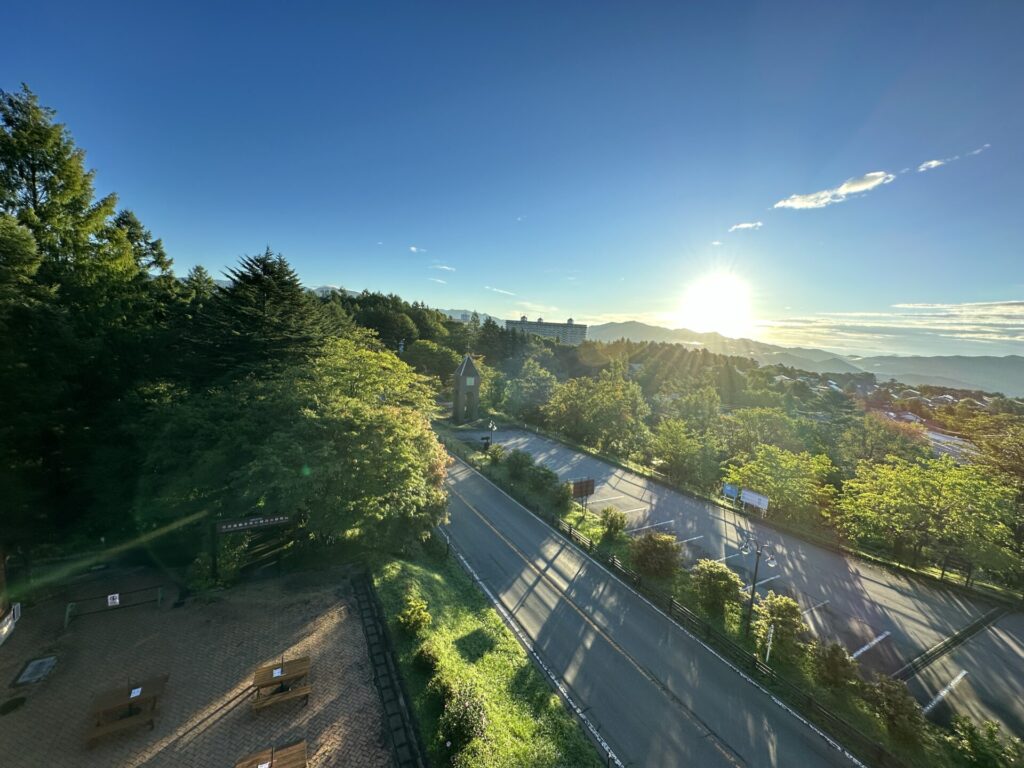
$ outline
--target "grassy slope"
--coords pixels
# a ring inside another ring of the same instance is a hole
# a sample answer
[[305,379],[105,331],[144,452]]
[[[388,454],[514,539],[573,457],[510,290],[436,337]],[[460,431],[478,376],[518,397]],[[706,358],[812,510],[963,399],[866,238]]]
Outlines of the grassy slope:
[[378,570],[374,579],[395,639],[399,662],[432,762],[438,766],[447,765],[449,753],[436,736],[441,709],[439,697],[427,689],[430,675],[412,661],[420,640],[408,637],[393,620],[404,607],[404,596],[411,590],[418,592],[427,602],[434,621],[422,636],[439,652],[439,668],[455,679],[472,681],[485,700],[488,719],[487,734],[467,748],[469,765],[506,766],[598,766],[602,764],[588,739],[475,584],[453,559],[422,553],[409,560],[392,560]]

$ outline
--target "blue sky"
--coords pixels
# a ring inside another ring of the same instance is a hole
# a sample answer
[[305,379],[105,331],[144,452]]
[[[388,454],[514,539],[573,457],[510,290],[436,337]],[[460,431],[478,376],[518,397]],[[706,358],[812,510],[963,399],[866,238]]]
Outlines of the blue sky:
[[710,273],[730,272],[748,284],[757,338],[855,352],[1002,354],[1024,352],[1024,260],[1021,227],[1024,192],[1024,47],[1018,45],[1024,6],[1018,3],[784,3],[479,2],[265,3],[26,3],[5,11],[6,41],[0,49],[0,88],[13,89],[23,80],[67,123],[96,171],[98,192],[115,191],[166,244],[180,272],[199,262],[215,272],[268,245],[287,256],[307,284],[390,291],[440,307],[591,321],[632,318],[673,326],[689,287]]

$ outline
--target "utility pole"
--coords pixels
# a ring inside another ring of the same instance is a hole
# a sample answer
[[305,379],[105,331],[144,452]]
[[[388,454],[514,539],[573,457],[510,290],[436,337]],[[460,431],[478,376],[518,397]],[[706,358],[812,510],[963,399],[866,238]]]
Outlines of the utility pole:
[[770,567],[776,567],[777,561],[769,546],[761,543],[753,534],[749,534],[746,540],[739,550],[744,554],[748,554],[753,550],[756,554],[755,565],[752,583],[750,588],[751,592],[746,613],[746,622],[745,635],[749,636],[752,620],[752,613],[754,605],[759,568],[762,553],[766,554],[765,563]]

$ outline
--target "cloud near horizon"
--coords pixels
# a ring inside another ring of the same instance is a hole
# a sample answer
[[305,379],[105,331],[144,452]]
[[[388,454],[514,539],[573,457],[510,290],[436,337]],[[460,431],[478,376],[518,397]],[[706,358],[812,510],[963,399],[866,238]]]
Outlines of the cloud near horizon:
[[866,193],[884,184],[891,183],[895,178],[894,174],[884,171],[873,171],[858,177],[848,179],[837,187],[807,194],[795,194],[774,204],[773,208],[810,209],[821,208],[844,201],[851,195]]
[[950,348],[974,354],[1024,354],[1024,300],[1001,301],[964,303],[903,303],[892,305],[890,311],[822,313],[759,323],[759,338],[777,344],[821,347],[849,354],[956,354]]
[[754,222],[745,222],[736,224],[730,227],[728,231],[731,232],[739,230],[755,230],[759,229],[763,226],[763,222],[759,221]]
[[453,267],[442,264],[432,264],[428,268],[449,272],[453,272],[457,270]]

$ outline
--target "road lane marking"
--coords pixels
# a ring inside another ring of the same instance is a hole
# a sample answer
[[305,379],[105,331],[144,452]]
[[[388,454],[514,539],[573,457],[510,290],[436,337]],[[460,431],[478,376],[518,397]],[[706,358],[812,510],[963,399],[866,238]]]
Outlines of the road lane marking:
[[[756,587],[759,587],[765,584],[781,577],[781,574],[776,574],[758,582],[757,581]],[[747,591],[751,588],[749,584],[743,588],[743,591]]]
[[[613,573],[599,561],[586,557],[587,561],[595,565],[606,574],[608,578],[616,582],[685,635],[731,670],[739,677],[762,693],[777,706],[822,739],[832,748],[843,755],[850,763],[861,768],[868,767],[842,744],[798,712],[755,679],[694,634],[688,631],[664,611]],[[453,457],[456,463],[461,465],[469,474],[474,475],[536,521],[551,536],[562,541],[568,546],[572,547],[572,542],[505,491],[497,486],[476,469],[458,457]]]
[[700,539],[704,537],[704,535],[699,535],[697,536],[696,536],[681,540],[680,543],[686,543],[694,541]]
[[805,616],[815,610],[829,604],[830,600],[825,600],[813,606],[801,612]]
[[726,761],[738,768],[742,768],[743,762],[730,746],[724,741],[691,709],[659,679],[639,663],[583,610],[568,595],[554,580],[546,568],[542,570],[517,546],[500,531],[474,506],[454,488],[449,488],[469,510],[473,513],[531,570],[541,579],[548,582],[562,601],[570,608],[638,672],[661,691],[680,709],[682,713],[710,742]]
[[671,523],[674,524],[676,520],[667,520],[656,523],[642,526],[626,530],[625,533],[631,533],[647,529]]
[[[570,708],[584,724],[612,762],[619,768],[626,768],[621,761],[601,735],[598,729],[585,713],[590,707],[582,708],[577,704],[561,681],[542,659],[519,623],[510,613],[479,576],[456,546],[455,554],[463,567],[489,599],[505,623],[555,686]],[[444,532],[445,539],[450,543],[450,536]]]
[[718,559],[717,562],[723,562],[734,557],[744,554],[741,550],[734,553]]
[[649,508],[645,506],[641,507],[627,510],[621,510],[626,514],[631,514],[636,512],[645,511]]
[[603,503],[624,498],[626,497],[622,495],[613,496],[601,499],[596,498],[592,499],[592,503]]
[[934,699],[925,706],[922,711],[927,715],[957,686],[968,673],[966,670],[962,670],[951,682],[936,695]]
[[891,635],[891,632],[887,630],[874,638],[851,655],[855,659],[861,655],[871,649]]

